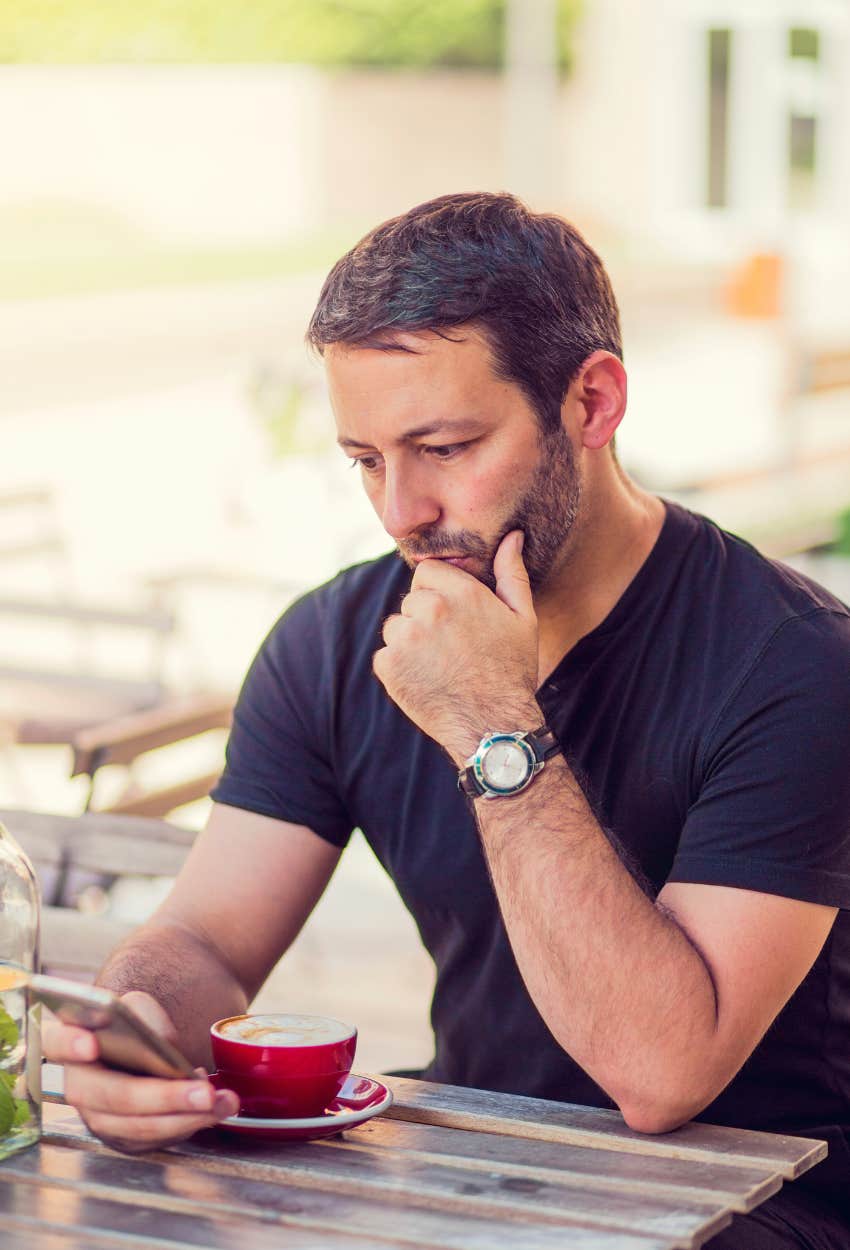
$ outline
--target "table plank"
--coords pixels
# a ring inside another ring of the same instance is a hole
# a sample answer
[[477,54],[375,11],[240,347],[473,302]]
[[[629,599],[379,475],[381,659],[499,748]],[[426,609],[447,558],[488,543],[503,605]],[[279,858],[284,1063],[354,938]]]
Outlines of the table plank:
[[380,1077],[393,1090],[394,1104],[385,1114],[391,1118],[482,1132],[499,1133],[545,1141],[569,1143],[592,1149],[605,1149],[687,1159],[698,1159],[719,1164],[774,1170],[787,1179],[795,1179],[827,1156],[827,1144],[819,1140],[691,1122],[667,1134],[647,1135],[629,1129],[619,1112],[522,1096],[387,1076]]
[[[5,1250],[7,1230],[34,1238],[40,1250],[43,1236],[75,1234],[80,1240],[70,1243],[91,1250],[199,1250],[281,1250],[281,1225],[220,1216],[209,1209],[198,1212],[151,1210],[141,1197],[135,1202],[109,1200],[72,1189],[8,1183],[0,1167],[0,1220],[3,1230],[3,1245]],[[388,1250],[376,1240],[335,1237],[325,1229],[285,1228],[287,1250]]]
[[[490,1133],[440,1127],[389,1119],[383,1115],[365,1124],[346,1136],[347,1150],[387,1149],[397,1153],[414,1152],[421,1159],[490,1172],[494,1166],[507,1176],[558,1181],[566,1179],[585,1186],[713,1205],[719,1200],[735,1212],[746,1213],[782,1188],[782,1179],[776,1171],[655,1155],[630,1154],[599,1148],[590,1151],[584,1147]],[[339,1148],[333,1139],[324,1143],[327,1149]]]
[[[506,1243],[532,1250],[670,1250],[672,1246],[694,1244],[690,1238],[647,1236],[610,1228],[591,1227],[573,1219],[530,1221],[526,1211],[515,1206],[512,1217],[488,1218],[477,1213],[473,1194],[468,1197],[464,1210],[426,1207],[400,1192],[394,1200],[349,1191],[349,1186],[327,1188],[291,1171],[284,1162],[289,1147],[259,1147],[256,1152],[264,1161],[241,1163],[230,1158],[227,1144],[218,1147],[205,1167],[200,1156],[188,1158],[173,1150],[135,1157],[122,1156],[93,1141],[66,1139],[66,1145],[54,1145],[52,1133],[39,1147],[6,1161],[0,1169],[0,1196],[10,1185],[15,1192],[29,1187],[40,1195],[51,1189],[72,1193],[83,1203],[110,1204],[108,1229],[116,1225],[120,1206],[154,1211],[159,1222],[182,1216],[208,1221],[214,1216],[214,1230],[230,1227],[239,1231],[232,1244],[243,1250],[262,1250],[279,1245],[281,1229],[285,1227],[288,1246],[291,1232],[323,1233],[322,1247],[344,1245],[347,1250],[359,1250],[365,1241],[402,1246],[431,1246],[454,1250],[492,1250],[493,1245]],[[279,1155],[276,1168],[269,1174],[268,1155]],[[513,1222],[517,1228],[515,1238],[507,1231]],[[219,1237],[212,1245],[230,1245]]]
[[101,1250],[117,1250],[122,1247],[126,1250],[127,1244],[125,1240],[117,1241],[108,1234],[102,1239],[92,1240],[88,1234],[69,1229],[47,1233],[41,1223],[34,1223],[31,1227],[3,1225],[3,1250],[94,1250],[94,1246]]
[[[344,1194],[367,1194],[373,1199],[448,1213],[527,1224],[539,1223],[576,1224],[670,1238],[669,1245],[698,1246],[729,1223],[729,1205],[715,1196],[692,1202],[687,1195],[624,1193],[612,1185],[604,1189],[587,1185],[584,1178],[555,1173],[543,1178],[527,1168],[524,1175],[507,1172],[492,1161],[485,1169],[459,1158],[447,1166],[444,1156],[434,1160],[409,1152],[365,1148],[352,1141],[358,1134],[353,1132],[334,1148],[332,1143],[288,1144],[267,1167],[273,1178],[286,1176],[286,1182]],[[211,1143],[209,1134],[178,1150],[201,1160],[206,1167],[233,1169],[234,1164],[256,1176],[259,1165],[254,1148]]]

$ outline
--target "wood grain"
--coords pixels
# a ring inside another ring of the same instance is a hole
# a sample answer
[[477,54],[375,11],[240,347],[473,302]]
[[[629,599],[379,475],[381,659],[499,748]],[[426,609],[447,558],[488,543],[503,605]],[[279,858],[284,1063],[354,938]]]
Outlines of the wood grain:
[[435,1125],[574,1144],[591,1149],[603,1148],[658,1156],[702,1160],[735,1167],[770,1168],[789,1180],[797,1177],[827,1156],[827,1144],[817,1140],[692,1122],[667,1134],[651,1136],[630,1130],[618,1112],[546,1100],[384,1076],[383,1080],[393,1090],[394,1106],[386,1113],[389,1117]]
[[[285,1244],[293,1249],[356,1250],[361,1247],[432,1247],[446,1250],[620,1250],[696,1250],[730,1222],[732,1212],[747,1212],[826,1153],[824,1142],[694,1124],[660,1138],[633,1133],[615,1112],[384,1076],[398,1100],[391,1112],[331,1139],[315,1142],[256,1142],[212,1130],[164,1151],[131,1157],[114,1152],[90,1135],[75,1110],[60,1103],[44,1103],[44,1139],[38,1148],[6,1160],[0,1168],[0,1226],[26,1241],[39,1229],[60,1240],[54,1250],[146,1245],[252,1250]],[[60,1241],[82,1231],[83,1241]]]
[[[40,1187],[5,1184],[5,1168],[0,1168],[0,1219],[4,1232],[4,1250],[7,1230],[39,1237],[43,1234],[61,1235],[71,1230],[80,1239],[74,1244],[89,1250],[123,1247],[127,1250],[152,1250],[153,1246],[173,1250],[281,1250],[281,1228],[266,1221],[252,1222],[206,1210],[199,1212],[151,1210],[140,1201],[112,1201],[76,1191],[59,1189],[46,1184]],[[286,1250],[378,1250],[379,1242],[372,1238],[359,1239],[345,1234],[339,1236],[325,1229],[286,1228]]]
[[[247,1182],[277,1185],[280,1181],[327,1196],[362,1198],[428,1211],[523,1224],[580,1225],[667,1237],[670,1245],[697,1246],[729,1222],[728,1206],[719,1198],[696,1203],[686,1196],[621,1193],[611,1187],[601,1190],[569,1176],[547,1179],[506,1173],[492,1165],[489,1171],[454,1166],[391,1150],[328,1149],[320,1143],[293,1143],[265,1149],[259,1158],[256,1145],[235,1146],[221,1133],[208,1133],[153,1160],[186,1154],[236,1202],[240,1185]],[[72,1140],[84,1146],[89,1140],[81,1124],[78,1131],[53,1131],[47,1141]],[[91,1175],[97,1167],[91,1163],[84,1174]],[[357,1133],[346,1134],[346,1143]]]
[[[746,1213],[782,1188],[782,1178],[774,1170],[716,1164],[702,1160],[626,1153],[598,1148],[590,1151],[583,1147],[497,1134],[408,1123],[383,1116],[365,1124],[346,1136],[345,1149],[371,1152],[377,1148],[398,1153],[415,1152],[418,1158],[485,1172],[497,1167],[504,1175],[558,1181],[568,1180],[586,1187],[713,1205],[720,1200],[732,1211]],[[339,1149],[334,1139],[324,1144],[327,1149]]]
[[129,1158],[100,1147],[84,1146],[76,1150],[47,1143],[4,1163],[0,1170],[0,1222],[14,1224],[13,1215],[41,1219],[48,1230],[67,1225],[98,1228],[194,1245],[234,1246],[242,1250],[279,1250],[284,1229],[287,1246],[318,1245],[331,1250],[343,1245],[349,1250],[368,1244],[445,1248],[449,1250],[491,1250],[495,1245],[512,1244],[525,1250],[667,1250],[687,1242],[569,1224],[520,1224],[513,1238],[505,1221],[459,1214],[301,1186],[279,1171],[273,1180],[201,1170],[195,1160],[175,1159],[166,1154]]

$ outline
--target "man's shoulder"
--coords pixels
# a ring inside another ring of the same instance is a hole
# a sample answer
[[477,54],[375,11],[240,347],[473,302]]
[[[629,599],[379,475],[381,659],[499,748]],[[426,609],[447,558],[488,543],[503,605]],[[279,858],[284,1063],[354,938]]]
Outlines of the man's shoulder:
[[677,505],[669,506],[674,524],[688,540],[687,576],[718,604],[735,613],[738,625],[750,631],[762,629],[771,632],[788,621],[809,620],[815,629],[821,624],[830,633],[837,627],[840,636],[850,616],[848,605],[820,583],[780,560],[767,556],[748,540],[728,530],[706,517]]
[[758,551],[751,543],[697,514],[678,508],[674,520],[688,540],[681,548],[684,556],[675,576],[676,592],[672,611],[678,638],[688,637],[687,653],[698,662],[698,670],[714,692],[716,707],[736,706],[740,696],[759,691],[767,698],[772,690],[784,690],[788,696],[794,688],[846,707],[850,685],[850,608],[826,588],[795,569]]

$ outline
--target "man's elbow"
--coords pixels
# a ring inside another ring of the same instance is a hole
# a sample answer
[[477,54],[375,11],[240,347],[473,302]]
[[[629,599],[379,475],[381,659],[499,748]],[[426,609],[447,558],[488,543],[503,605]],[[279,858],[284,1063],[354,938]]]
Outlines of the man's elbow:
[[650,1103],[642,1103],[636,1105],[620,1104],[620,1110],[627,1126],[635,1132],[650,1135],[656,1135],[671,1132],[689,1121],[696,1112]]
[[668,1060],[664,1065],[625,1074],[621,1073],[607,1084],[600,1082],[615,1102],[628,1127],[637,1132],[652,1135],[671,1132],[693,1119],[714,1101],[726,1086],[736,1070],[702,1051],[702,1062],[683,1064],[678,1072],[670,1070],[676,1066]]
[[671,1091],[649,1098],[631,1095],[615,1101],[628,1127],[637,1132],[654,1135],[668,1133],[680,1127],[694,1118],[712,1101],[715,1092],[691,1090]]

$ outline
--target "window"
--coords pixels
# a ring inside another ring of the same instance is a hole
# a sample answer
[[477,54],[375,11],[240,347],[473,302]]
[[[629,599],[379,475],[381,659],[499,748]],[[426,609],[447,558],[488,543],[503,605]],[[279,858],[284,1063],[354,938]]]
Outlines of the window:
[[714,29],[708,31],[708,126],[706,203],[711,208],[722,208],[727,205],[728,189],[728,157],[729,91],[732,33],[729,29]]
[[789,207],[793,210],[805,210],[814,206],[816,195],[818,127],[818,99],[821,47],[820,31],[808,28],[793,28],[789,31],[788,44],[790,87],[790,109],[788,123],[788,166],[789,172],[788,195]]

